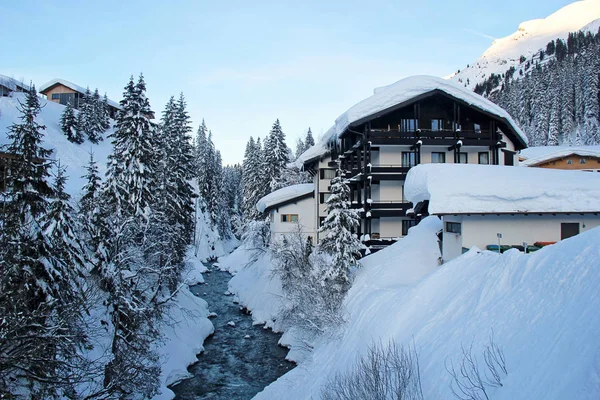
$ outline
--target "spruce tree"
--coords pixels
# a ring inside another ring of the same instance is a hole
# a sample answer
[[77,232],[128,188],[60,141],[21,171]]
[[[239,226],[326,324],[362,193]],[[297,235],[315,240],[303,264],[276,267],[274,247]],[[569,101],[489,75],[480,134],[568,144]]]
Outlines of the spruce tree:
[[104,132],[110,128],[110,110],[106,93],[105,92],[102,102],[102,111],[103,113],[101,118],[102,120],[102,126],[103,132]]
[[360,255],[360,250],[364,247],[354,232],[359,227],[360,219],[357,210],[351,208],[350,199],[350,190],[342,171],[338,169],[336,177],[331,180],[331,194],[326,202],[327,217],[319,231],[325,234],[319,246],[321,250],[331,255],[332,261],[323,272],[324,280],[334,285],[335,290],[345,293],[350,286],[350,269],[357,264],[356,260]]
[[264,144],[264,161],[263,166],[265,174],[264,176],[268,183],[270,190],[273,190],[281,179],[282,173],[289,161],[289,151],[285,141],[285,135],[282,130],[278,118],[274,124]]
[[81,135],[80,131],[77,128],[77,119],[75,116],[71,102],[68,102],[61,116],[60,123],[62,131],[66,135],[68,140],[74,143],[80,144],[83,143],[84,139]]
[[309,126],[304,142],[305,146],[305,150],[307,150],[316,144],[315,143],[312,133],[311,129]]
[[10,393],[14,390],[22,395],[22,388],[12,386],[28,382],[31,397],[47,398],[60,395],[61,391],[72,389],[69,380],[73,373],[78,346],[84,344],[85,338],[76,328],[77,313],[81,311],[74,305],[81,297],[77,289],[75,274],[78,262],[69,249],[63,247],[70,237],[69,211],[64,202],[63,178],[59,179],[55,190],[49,185],[51,151],[41,146],[45,126],[35,121],[40,112],[40,105],[34,85],[27,93],[24,104],[20,104],[21,122],[9,126],[7,150],[15,156],[7,177],[1,218],[0,247],[0,307],[2,340],[0,340],[0,388]]
[[107,173],[107,178],[104,189],[107,204],[112,210],[111,214],[118,217],[140,217],[147,218],[147,212],[152,201],[155,184],[154,180],[155,172],[152,168],[155,161],[154,129],[149,119],[152,112],[148,100],[145,95],[146,86],[141,74],[137,83],[135,83],[132,76],[125,90],[121,104],[122,109],[116,122],[116,129],[110,137],[112,141],[113,151],[109,157]]

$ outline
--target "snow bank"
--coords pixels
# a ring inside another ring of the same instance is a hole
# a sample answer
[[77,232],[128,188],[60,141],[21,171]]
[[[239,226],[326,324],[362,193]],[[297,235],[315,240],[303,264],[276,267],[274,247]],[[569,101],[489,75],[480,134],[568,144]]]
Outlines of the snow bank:
[[585,156],[600,157],[600,145],[595,145],[591,146],[541,146],[528,148],[521,150],[519,157],[525,160],[520,162],[520,166],[530,166],[545,162],[554,159],[565,157],[572,155]]
[[[98,144],[93,144],[87,140],[82,144],[76,144],[68,141],[60,126],[60,119],[65,107],[54,102],[40,99],[41,111],[36,121],[46,127],[42,144],[45,148],[53,150],[51,159],[60,161],[61,165],[67,167],[66,174],[68,178],[66,185],[66,191],[73,196],[77,196],[85,183],[85,179],[81,178],[86,174],[85,168],[89,160],[89,152],[93,150],[94,158],[98,164],[100,176],[104,176],[108,156],[112,150],[112,146],[107,136],[113,132],[112,128],[105,132],[103,141]],[[22,122],[20,118],[19,103],[25,103],[25,93],[12,93],[12,97],[0,97],[0,146],[10,144],[7,134],[9,127],[13,124]]]
[[301,184],[289,186],[275,191],[263,197],[257,202],[256,207],[261,213],[267,209],[277,205],[306,195],[314,191],[314,184],[310,183],[305,184]]
[[597,333],[600,328],[600,297],[597,290],[600,285],[600,227],[528,255],[512,250],[503,254],[474,250],[437,268],[439,252],[433,226],[420,232],[419,226],[411,229],[408,236],[392,246],[364,259],[365,266],[359,273],[346,301],[349,314],[348,322],[337,338],[325,339],[316,345],[312,360],[286,374],[257,395],[254,399],[296,399],[319,398],[320,387],[335,373],[348,371],[357,355],[363,354],[372,342],[394,340],[399,345],[414,345],[418,352],[424,397],[428,399],[454,399],[449,386],[452,378],[445,368],[445,361],[461,362],[461,347],[471,345],[480,365],[484,365],[482,349],[493,329],[495,343],[504,350],[508,375],[502,378],[503,386],[490,390],[490,397],[497,400],[522,399],[597,399],[600,395],[598,364],[600,354]]
[[405,184],[405,197],[414,204],[429,199],[429,214],[482,213],[600,212],[600,174],[538,168],[521,168],[506,166],[455,164],[422,164],[410,169]]
[[235,294],[240,304],[252,312],[253,324],[265,324],[265,327],[271,328],[275,331],[281,329],[275,323],[281,307],[282,295],[281,281],[277,276],[273,275],[271,258],[267,252],[257,252],[243,244],[229,255],[219,258],[220,268],[234,274],[229,283],[229,291]]

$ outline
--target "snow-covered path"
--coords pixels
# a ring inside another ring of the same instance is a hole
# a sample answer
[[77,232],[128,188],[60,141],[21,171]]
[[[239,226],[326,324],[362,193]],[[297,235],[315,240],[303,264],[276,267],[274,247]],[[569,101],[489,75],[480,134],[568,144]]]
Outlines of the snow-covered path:
[[199,362],[187,369],[195,376],[172,387],[177,399],[250,399],[266,386],[291,369],[293,364],[284,360],[288,350],[277,345],[280,336],[260,326],[253,326],[251,316],[244,313],[237,304],[233,304],[233,297],[228,294],[228,285],[231,275],[209,265],[208,270],[204,275],[205,283],[191,287],[191,291],[208,302],[210,310],[218,315],[213,319],[215,333],[204,342],[205,351],[199,357]]

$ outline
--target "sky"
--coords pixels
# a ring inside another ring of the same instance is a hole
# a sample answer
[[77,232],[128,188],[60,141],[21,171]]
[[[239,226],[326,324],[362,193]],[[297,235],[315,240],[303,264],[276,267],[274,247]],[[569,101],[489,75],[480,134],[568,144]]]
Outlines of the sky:
[[278,118],[293,150],[298,137],[303,137],[310,126],[316,138],[329,129],[339,115],[356,103],[372,94],[373,88],[389,84],[408,76],[421,74],[446,76],[477,59],[491,44],[493,39],[512,34],[522,21],[545,17],[573,1],[566,0],[504,0],[496,2],[477,0],[432,1],[380,0],[228,1],[180,0],[165,1],[111,0],[97,1],[65,0],[1,0],[0,5],[4,35],[0,43],[0,73],[40,85],[55,78],[60,78],[107,93],[112,100],[119,101],[130,76],[144,73],[150,105],[159,115],[171,95],[185,94],[195,130],[204,118],[225,164],[242,162],[245,146],[250,136],[264,138]]

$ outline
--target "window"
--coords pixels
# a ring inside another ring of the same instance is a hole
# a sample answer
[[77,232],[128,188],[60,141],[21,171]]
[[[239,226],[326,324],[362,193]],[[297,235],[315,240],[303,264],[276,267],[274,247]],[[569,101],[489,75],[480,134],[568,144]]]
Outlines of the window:
[[298,214],[282,214],[281,217],[281,222],[298,222]]
[[431,161],[433,163],[445,163],[445,153],[443,152],[432,152],[432,156]]
[[474,132],[477,133],[481,133],[481,125],[479,124],[474,124]]
[[402,220],[402,235],[405,236],[408,234],[408,229],[416,225],[416,221],[414,220]]
[[331,193],[320,193],[320,204],[325,204],[327,200],[328,200],[331,195]]
[[567,160],[567,164],[569,165],[573,163],[573,160],[569,160],[571,159]]
[[431,122],[431,130],[434,131],[439,131],[443,130],[443,120],[441,119],[432,119]]
[[581,158],[579,162],[581,163],[579,164],[586,164],[587,162],[587,160],[583,158]]
[[461,234],[461,223],[453,222],[446,222],[446,232],[451,233]]
[[412,167],[416,165],[416,153],[412,152],[402,152],[402,166],[405,167]]
[[336,174],[336,170],[334,169],[321,169],[320,172],[320,179],[331,179],[335,178]]
[[52,96],[52,100],[59,100],[60,98],[58,93],[53,93]]
[[509,151],[505,151],[504,154],[504,165],[507,166],[513,166],[514,164],[514,153],[513,153]]
[[489,164],[489,152],[479,152],[478,155],[478,163],[481,164]]
[[418,123],[419,122],[414,119],[401,119],[401,121],[400,128],[402,132],[412,132],[416,131],[417,128],[418,130]]
[[459,155],[459,163],[467,164],[468,162],[468,153],[464,152],[460,152]]

